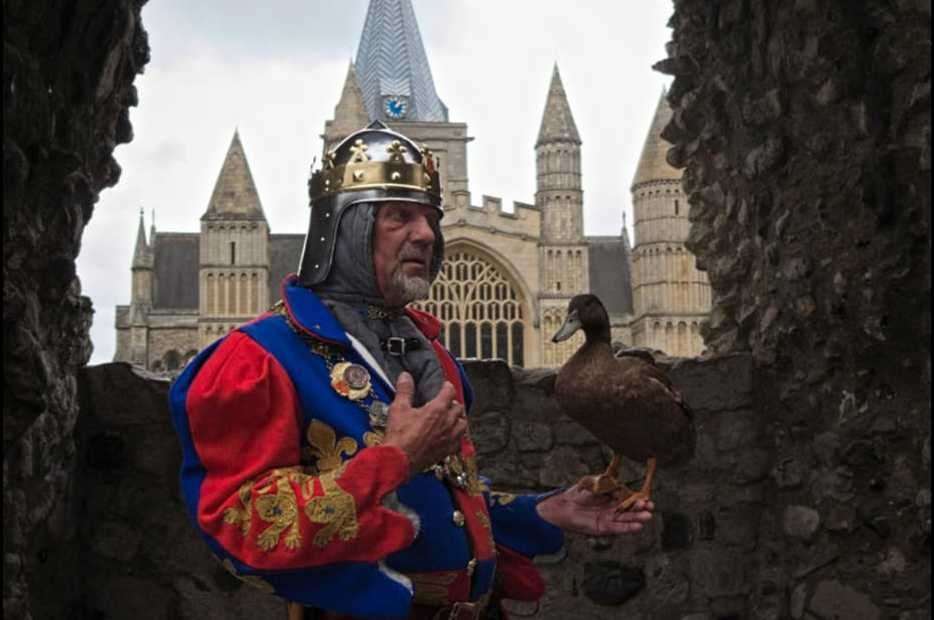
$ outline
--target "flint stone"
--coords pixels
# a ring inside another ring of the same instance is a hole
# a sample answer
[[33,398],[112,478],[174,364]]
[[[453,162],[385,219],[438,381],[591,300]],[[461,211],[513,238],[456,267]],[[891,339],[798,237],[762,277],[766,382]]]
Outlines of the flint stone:
[[851,620],[880,620],[882,616],[878,607],[873,604],[869,596],[835,580],[823,580],[818,583],[808,609],[821,618],[831,619],[835,618]]
[[752,359],[747,353],[720,355],[705,359],[686,359],[677,361],[672,367],[669,374],[676,387],[680,390],[685,401],[695,412],[717,412],[740,409],[751,404],[752,388]]
[[588,562],[585,566],[585,576],[582,582],[581,587],[586,597],[598,605],[609,606],[615,606],[620,605],[632,597],[645,587],[645,578],[641,569],[625,566],[617,562],[607,561],[599,562]]
[[539,476],[539,480],[542,486],[549,488],[571,485],[589,472],[587,467],[575,450],[564,446],[558,446],[545,457]]
[[807,585],[804,583],[800,583],[795,587],[790,596],[789,609],[789,613],[794,620],[799,620],[803,616],[805,608],[807,595]]
[[537,423],[523,422],[519,422],[514,425],[513,433],[516,443],[517,448],[521,451],[528,452],[549,450],[552,446],[554,442],[550,426]]
[[783,517],[783,529],[786,535],[806,541],[812,540],[819,528],[821,523],[820,514],[815,510],[809,507],[795,505],[797,506],[788,506],[785,510]]
[[742,413],[732,413],[721,416],[716,443],[718,450],[725,452],[733,451],[749,445],[759,435],[753,412],[744,412]]
[[499,452],[507,446],[509,440],[510,428],[509,420],[502,414],[496,411],[489,411],[476,417],[471,416],[470,425],[470,435],[479,455],[485,455]]

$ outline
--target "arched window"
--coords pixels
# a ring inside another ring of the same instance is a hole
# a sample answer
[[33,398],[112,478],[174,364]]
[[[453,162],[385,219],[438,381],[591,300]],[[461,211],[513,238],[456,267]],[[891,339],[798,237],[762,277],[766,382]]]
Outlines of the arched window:
[[413,305],[437,316],[442,322],[441,340],[456,357],[499,358],[512,365],[521,366],[524,361],[524,331],[523,300],[518,288],[496,264],[485,258],[466,250],[455,251],[446,257],[442,270],[430,289],[429,299]]
[[173,371],[178,369],[181,365],[181,357],[177,350],[171,350],[166,352],[163,358],[164,362],[165,369],[168,371]]

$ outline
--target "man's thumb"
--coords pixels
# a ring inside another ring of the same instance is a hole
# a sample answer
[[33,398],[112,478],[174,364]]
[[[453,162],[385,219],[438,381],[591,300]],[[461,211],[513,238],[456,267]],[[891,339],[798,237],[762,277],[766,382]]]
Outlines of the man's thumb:
[[414,392],[414,382],[412,376],[407,372],[401,372],[398,376],[395,388],[396,390],[396,400],[400,400],[410,405],[411,403]]

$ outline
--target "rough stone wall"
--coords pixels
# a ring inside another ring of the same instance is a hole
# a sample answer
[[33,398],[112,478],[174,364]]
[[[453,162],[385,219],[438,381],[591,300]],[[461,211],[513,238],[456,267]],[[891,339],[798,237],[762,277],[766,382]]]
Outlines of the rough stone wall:
[[[660,509],[656,522],[639,536],[614,541],[570,534],[563,552],[539,559],[548,589],[537,618],[677,618],[714,609],[727,613],[743,604],[743,594],[753,586],[745,580],[768,485],[768,440],[761,432],[762,422],[751,412],[755,400],[749,355],[731,355],[703,361],[687,360],[674,364],[671,375],[695,407],[698,430],[697,458],[682,468],[660,470],[654,492]],[[64,594],[74,617],[143,618],[283,618],[285,604],[227,575],[190,525],[178,492],[180,449],[167,412],[167,381],[120,363],[85,368],[81,377],[81,413],[76,432],[80,469],[59,519],[80,535],[71,539],[70,551],[83,574],[80,588]],[[500,491],[536,492],[574,483],[580,476],[605,469],[609,456],[590,434],[560,413],[549,392],[554,370],[512,371],[502,362],[472,362],[466,366],[477,395],[472,412],[471,432],[479,450],[480,469]],[[624,478],[635,483],[641,476],[641,466],[626,462]],[[516,612],[534,611],[512,603]]]
[[705,341],[714,352],[749,351],[757,363],[757,384],[774,386],[774,399],[756,410],[775,451],[768,501],[751,554],[758,558],[758,572],[748,575],[754,587],[746,602],[751,617],[926,618],[930,612],[930,301],[930,2],[906,0],[798,0],[791,2],[676,0],[669,56],[656,67],[675,78],[668,97],[675,114],[662,135],[676,146],[668,154],[671,164],[683,167],[692,225],[688,246],[710,278],[714,301]]
[[76,570],[62,542],[75,534],[73,528],[59,517],[75,463],[72,433],[78,412],[76,400],[76,371],[91,357],[88,333],[92,312],[89,298],[83,297],[74,269],[83,230],[90,218],[100,190],[116,183],[121,170],[111,155],[116,145],[133,138],[127,108],[137,103],[133,79],[148,60],[147,36],[140,23],[141,0],[115,0],[108,2],[4,2],[3,103],[3,364],[4,368],[3,457],[4,568],[3,575],[3,608],[6,618],[66,617],[59,593],[75,591]]

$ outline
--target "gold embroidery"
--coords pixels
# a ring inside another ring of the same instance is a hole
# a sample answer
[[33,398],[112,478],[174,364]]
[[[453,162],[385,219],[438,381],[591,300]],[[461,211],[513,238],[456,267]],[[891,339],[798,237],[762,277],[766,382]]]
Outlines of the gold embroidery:
[[341,453],[352,456],[357,450],[357,442],[350,437],[345,436],[337,440],[335,431],[331,426],[318,420],[313,420],[309,425],[306,431],[306,438],[311,447],[311,453],[317,460],[316,465],[319,472],[324,473],[338,468],[342,463]]
[[335,469],[321,475],[319,479],[324,491],[324,495],[310,498],[305,507],[305,514],[311,522],[325,525],[315,534],[314,545],[321,547],[327,546],[336,533],[343,542],[356,538],[358,531],[358,526],[355,501],[352,495],[343,490],[337,483],[337,479],[343,472],[346,466],[342,465]]
[[238,574],[231,561],[229,558],[223,560],[222,565],[230,574],[247,584],[257,588],[268,594],[273,594],[275,591],[274,587],[267,581],[261,577],[250,575],[242,575]]
[[492,525],[489,516],[486,511],[476,511],[476,516],[477,520],[481,523],[482,527],[487,531],[488,537],[491,547],[495,547],[495,542],[492,530]]
[[[253,502],[258,515],[265,521],[272,524],[258,535],[257,544],[262,550],[269,551],[278,544],[281,533],[286,530],[285,545],[287,549],[294,550],[302,544],[298,520],[298,509],[296,497],[289,480],[297,474],[293,471],[282,472],[275,481],[276,494],[259,495]],[[261,493],[270,489],[273,483],[266,487],[256,492]]]
[[480,495],[482,492],[481,482],[479,477],[477,464],[474,456],[464,458],[465,469],[467,476],[468,483],[467,490],[472,495]]
[[239,499],[241,503],[241,507],[230,507],[225,510],[223,516],[223,522],[227,524],[239,526],[243,537],[247,535],[249,531],[251,523],[252,512],[250,508],[250,500],[253,484],[252,482],[247,482],[240,487],[238,491]]
[[382,444],[384,437],[384,433],[377,431],[371,432],[369,431],[364,433],[363,438],[364,444],[368,447],[373,447]]
[[486,530],[491,530],[491,523],[488,515],[483,511],[476,511],[476,518]]
[[438,606],[450,604],[449,595],[449,587],[457,578],[459,574],[456,570],[432,573],[418,573],[407,575],[412,582],[414,593],[414,601],[419,604]]
[[495,492],[491,492],[491,497],[493,504],[506,505],[510,503],[516,499],[516,495],[509,493]]

